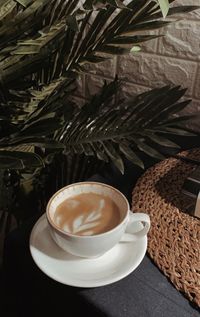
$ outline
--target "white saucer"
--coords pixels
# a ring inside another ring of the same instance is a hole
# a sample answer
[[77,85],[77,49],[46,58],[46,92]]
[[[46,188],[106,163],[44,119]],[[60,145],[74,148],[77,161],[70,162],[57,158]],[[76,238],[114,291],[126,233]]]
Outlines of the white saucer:
[[46,275],[59,282],[67,285],[79,287],[97,287],[109,284],[117,281],[123,278],[135,270],[142,260],[146,252],[147,246],[147,236],[137,241],[137,243],[133,242],[120,242],[114,247],[102,256],[94,259],[87,259],[74,256],[60,249],[52,239],[49,232],[46,217],[44,214],[33,227],[30,238],[30,252],[36,264]]

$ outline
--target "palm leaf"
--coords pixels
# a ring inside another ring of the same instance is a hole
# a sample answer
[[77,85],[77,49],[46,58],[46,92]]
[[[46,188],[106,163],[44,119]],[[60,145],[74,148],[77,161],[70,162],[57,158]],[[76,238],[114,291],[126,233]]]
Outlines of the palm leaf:
[[11,0],[7,0],[5,1],[1,1],[0,4],[0,26],[3,22],[5,23],[7,19],[9,19],[11,17],[12,13],[16,7],[16,5],[17,5],[15,1]]
[[[160,17],[155,16],[160,12],[159,5],[155,5],[154,1],[143,0],[139,2],[131,1],[126,8],[122,8],[118,14],[116,14],[116,6],[112,6],[109,1],[106,2],[107,6],[107,10],[100,10],[94,20],[91,11],[85,11],[82,19],[78,20],[77,24],[80,31],[78,34],[74,31],[66,27],[67,20],[69,16],[78,15],[78,1],[64,1],[65,10],[59,15],[60,4],[56,1],[37,0],[32,2],[23,10],[18,12],[12,23],[13,27],[6,25],[0,28],[1,49],[0,53],[7,56],[2,69],[2,76],[4,83],[9,84],[14,83],[19,71],[22,78],[37,71],[37,76],[41,83],[47,83],[54,79],[59,75],[64,75],[65,71],[80,70],[80,64],[92,61],[100,62],[106,59],[101,54],[102,52],[111,55],[128,53],[135,44],[155,38],[155,36],[145,36],[142,40],[143,34],[138,39],[136,33],[142,31],[160,28],[169,23],[169,21],[159,21]],[[45,25],[41,12],[43,7],[46,9],[45,14]],[[194,7],[183,7],[182,12],[194,9]],[[8,47],[8,39],[14,43]],[[23,23],[25,19],[31,22]],[[30,27],[30,33],[26,31]],[[49,70],[54,69],[53,74]],[[170,11],[171,16],[174,11]],[[4,37],[7,42],[4,42]]]
[[[77,73],[85,71],[84,65],[88,63],[100,63],[114,55],[121,54],[140,49],[139,44],[154,39],[158,35],[147,35],[140,32],[165,26],[170,21],[163,21],[160,6],[153,1],[143,0],[139,1],[131,0],[125,8],[123,1],[85,1],[82,7],[79,0],[47,0],[18,0],[17,3],[9,0],[0,3],[1,10],[0,25],[0,68],[1,72],[0,91],[0,127],[2,134],[0,141],[0,148],[30,144],[34,146],[41,144],[39,146],[59,148],[60,141],[64,140],[68,147],[66,151],[96,155],[101,159],[107,161],[111,158],[122,172],[123,171],[122,160],[125,153],[130,160],[131,150],[127,148],[128,137],[133,133],[130,127],[134,120],[136,126],[151,130],[155,125],[167,133],[176,127],[166,125],[165,119],[173,110],[174,99],[165,98],[163,103],[162,89],[139,97],[141,100],[124,108],[119,105],[117,110],[110,108],[115,96],[117,81],[104,87],[100,95],[96,96],[80,110],[68,98],[73,91],[73,79]],[[192,10],[197,7],[187,6],[168,10],[170,15]],[[149,119],[149,114],[154,98],[156,103],[153,116]],[[175,91],[171,96],[177,94],[177,100],[184,91]],[[93,133],[97,127],[103,136],[99,141],[99,133]],[[158,117],[158,110],[161,102],[164,108]],[[119,139],[124,139],[123,146],[119,149]],[[121,126],[120,116],[124,117],[123,130]],[[83,142],[87,132],[88,139],[92,142]],[[141,162],[135,157],[134,161],[141,166]],[[185,104],[179,103],[179,109],[184,108]],[[113,132],[113,125],[117,126]],[[79,137],[77,137],[77,130],[79,130]],[[104,109],[102,115],[100,109]],[[52,136],[56,141],[52,141]],[[168,94],[168,88],[165,89]],[[113,104],[113,108],[117,105]]]
[[[189,104],[190,100],[186,100],[180,103],[178,99],[182,98],[185,91],[178,86],[174,87],[167,86],[149,91],[134,97],[130,101],[113,106],[115,100],[114,96],[119,90],[120,84],[117,78],[115,81],[104,85],[99,94],[92,97],[91,101],[85,104],[82,108],[78,110],[76,117],[69,122],[65,127],[67,131],[62,140],[66,147],[66,152],[79,154],[92,155],[96,155],[98,159],[106,161],[111,160],[122,173],[123,171],[123,158],[125,157],[138,166],[143,167],[142,159],[135,152],[136,148],[141,151],[157,159],[163,159],[163,156],[157,148],[156,144],[166,147],[173,147],[178,149],[180,147],[162,134],[174,134],[191,135],[187,130],[179,127],[179,122],[174,121],[173,116]],[[188,118],[184,115],[184,122]],[[110,96],[109,101],[106,95]],[[169,126],[173,123],[173,127]]]
[[168,13],[169,9],[169,0],[157,0],[158,4],[159,3],[162,13],[163,17],[166,17]]
[[9,151],[7,151],[3,150],[5,151],[0,151],[0,168],[3,169],[8,169],[6,168],[13,169],[20,169],[41,167],[43,164],[43,162],[41,158],[37,154],[29,152]]

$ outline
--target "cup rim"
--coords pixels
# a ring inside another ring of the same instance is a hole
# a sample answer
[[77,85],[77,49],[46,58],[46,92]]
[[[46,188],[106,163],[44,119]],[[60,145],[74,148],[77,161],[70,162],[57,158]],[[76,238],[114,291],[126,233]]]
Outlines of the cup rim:
[[[77,238],[86,239],[90,239],[96,237],[101,237],[115,231],[116,230],[125,222],[128,216],[130,209],[129,203],[127,199],[124,194],[119,191],[119,190],[112,186],[104,183],[92,181],[86,181],[82,182],[79,182],[70,184],[61,188],[61,189],[54,193],[54,194],[49,200],[46,207],[46,216],[48,221],[51,226],[55,230],[61,234],[65,237],[67,236]],[[127,206],[127,209],[126,214],[124,217],[124,218],[117,226],[110,230],[105,232],[93,235],[83,236],[85,235],[80,235],[69,233],[59,228],[52,220],[49,214],[49,211],[52,200],[61,192],[64,190],[69,188],[73,186],[79,186],[84,184],[95,184],[101,186],[107,187],[117,192],[124,200]]]

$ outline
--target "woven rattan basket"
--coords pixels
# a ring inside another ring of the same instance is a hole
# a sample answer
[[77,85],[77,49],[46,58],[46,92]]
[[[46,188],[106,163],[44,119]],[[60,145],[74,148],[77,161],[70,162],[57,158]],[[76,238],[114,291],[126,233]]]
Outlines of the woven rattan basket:
[[[132,204],[132,210],[135,212],[145,212],[149,214],[151,219],[151,228],[148,237],[148,253],[159,268],[171,281],[177,289],[185,294],[188,299],[200,307],[200,220],[185,213],[183,205],[181,201],[181,189],[185,180],[189,175],[197,166],[174,158],[170,158],[165,160],[146,171],[138,181],[133,191]],[[200,160],[200,149],[195,149],[188,152],[183,152],[179,155]]]

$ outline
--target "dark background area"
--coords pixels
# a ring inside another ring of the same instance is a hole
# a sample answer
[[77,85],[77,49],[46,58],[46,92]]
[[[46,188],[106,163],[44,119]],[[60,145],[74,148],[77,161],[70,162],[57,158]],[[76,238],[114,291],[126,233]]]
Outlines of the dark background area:
[[[11,316],[18,317],[29,316],[43,316],[45,315],[56,316],[64,313],[65,316],[83,316],[138,317],[195,317],[199,316],[199,311],[181,294],[174,287],[152,262],[146,255],[139,267],[127,277],[116,283],[104,287],[89,289],[85,289],[70,287],[58,283],[49,278],[40,271],[34,263],[29,252],[29,238],[32,227],[38,218],[37,212],[36,215],[20,227],[9,234],[5,242],[3,265],[0,271],[0,293],[1,298],[0,313],[2,317]],[[91,180],[107,183],[114,186],[123,192],[131,203],[131,194],[136,181],[143,171],[127,161],[125,163],[125,174],[121,175],[113,166],[108,167],[99,175],[94,175]],[[185,149],[200,146],[200,137],[185,138],[179,137],[175,141]],[[151,166],[157,162],[144,155],[145,169]],[[171,149],[165,149],[165,153],[175,154],[175,151]]]

